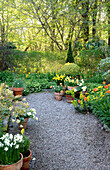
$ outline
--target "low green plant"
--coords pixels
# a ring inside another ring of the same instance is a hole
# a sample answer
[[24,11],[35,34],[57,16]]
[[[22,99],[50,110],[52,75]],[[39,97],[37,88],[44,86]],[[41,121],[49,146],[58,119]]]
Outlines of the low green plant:
[[67,90],[64,92],[68,95],[72,95],[74,98],[75,93],[73,88],[72,90]]
[[28,137],[23,135],[23,144],[22,144],[20,152],[22,153],[24,158],[28,156],[29,149],[30,143],[30,141]]
[[21,79],[16,79],[13,84],[13,87],[18,88],[24,87],[25,85],[23,80]]
[[77,64],[71,63],[65,63],[67,64],[63,65],[59,72],[60,74],[64,74],[70,76],[74,76],[79,75],[79,72],[80,68]]
[[60,86],[58,86],[56,85],[52,87],[53,91],[59,93],[63,90],[63,86],[58,85]]

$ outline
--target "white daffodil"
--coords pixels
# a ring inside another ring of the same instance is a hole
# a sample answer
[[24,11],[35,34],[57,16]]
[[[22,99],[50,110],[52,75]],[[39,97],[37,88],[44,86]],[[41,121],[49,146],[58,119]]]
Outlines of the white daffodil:
[[7,151],[8,151],[8,147],[5,147],[4,150]]
[[13,108],[13,106],[9,107],[9,108],[10,112]]
[[38,117],[34,118],[37,120],[38,120]]
[[15,147],[15,149],[18,149],[19,147],[18,143]]
[[27,115],[30,116],[31,114],[31,112],[27,112]]
[[24,127],[22,126],[24,125],[20,125],[20,128]]
[[86,91],[87,87],[85,86],[83,86],[82,89],[84,91]]
[[20,123],[20,120],[18,118],[16,122],[19,123]]
[[3,145],[0,141],[0,147],[3,147],[4,145],[4,143]]
[[9,139],[12,140],[13,139],[13,135],[11,134],[10,133]]
[[77,92],[77,89],[74,89],[74,92]]

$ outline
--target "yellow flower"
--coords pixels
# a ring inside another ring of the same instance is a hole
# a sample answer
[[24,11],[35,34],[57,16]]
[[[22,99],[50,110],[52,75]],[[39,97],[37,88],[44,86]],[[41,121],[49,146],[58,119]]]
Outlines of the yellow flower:
[[21,70],[20,71],[21,73]]
[[39,71],[36,72],[39,73]]
[[27,73],[30,74],[30,73],[31,72]]
[[34,68],[34,72],[36,69],[37,68]]
[[27,100],[25,99],[27,98],[23,98],[23,101]]
[[22,136],[24,134],[25,130],[23,128],[21,131]]
[[13,124],[15,121],[15,119],[12,119]]
[[26,68],[25,69],[26,71]]

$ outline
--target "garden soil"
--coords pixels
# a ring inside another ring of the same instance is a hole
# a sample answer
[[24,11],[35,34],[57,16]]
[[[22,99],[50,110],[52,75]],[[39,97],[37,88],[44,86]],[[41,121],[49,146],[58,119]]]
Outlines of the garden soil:
[[[99,121],[94,115],[90,114],[84,114],[76,112],[73,105],[66,102],[66,98],[64,96],[62,101],[56,101],[53,92],[48,91],[44,91],[39,93],[33,94],[26,96],[26,100],[29,104],[31,108],[35,108],[38,116],[38,121],[32,120],[34,119],[29,119],[27,127],[25,131],[25,135],[29,136],[31,143],[30,148],[32,151],[32,159],[30,163],[30,170],[110,170],[110,132],[105,131],[102,127],[101,123]],[[9,131],[11,133],[20,132],[17,125],[10,122]]]

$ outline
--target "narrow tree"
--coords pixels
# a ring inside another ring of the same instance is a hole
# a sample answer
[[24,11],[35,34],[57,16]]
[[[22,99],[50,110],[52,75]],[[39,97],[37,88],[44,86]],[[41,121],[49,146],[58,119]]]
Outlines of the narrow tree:
[[71,41],[69,41],[69,49],[68,50],[66,63],[69,62],[69,63],[73,63],[74,62],[74,58],[72,54]]

